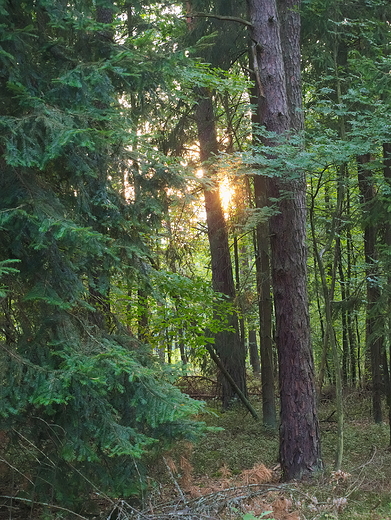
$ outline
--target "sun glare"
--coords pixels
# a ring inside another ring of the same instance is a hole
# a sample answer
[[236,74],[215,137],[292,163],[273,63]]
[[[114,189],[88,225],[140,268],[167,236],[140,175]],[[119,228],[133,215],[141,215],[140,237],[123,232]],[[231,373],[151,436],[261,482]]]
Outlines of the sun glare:
[[[220,179],[219,185],[219,191],[221,203],[224,212],[227,218],[230,209],[232,205],[232,201],[235,193],[235,189],[228,177],[225,176]],[[202,178],[204,174],[203,169],[199,168],[196,172],[196,177],[200,179]]]
[[220,183],[219,189],[220,193],[221,203],[225,214],[227,214],[229,211],[235,191],[234,188],[227,177],[225,177]]

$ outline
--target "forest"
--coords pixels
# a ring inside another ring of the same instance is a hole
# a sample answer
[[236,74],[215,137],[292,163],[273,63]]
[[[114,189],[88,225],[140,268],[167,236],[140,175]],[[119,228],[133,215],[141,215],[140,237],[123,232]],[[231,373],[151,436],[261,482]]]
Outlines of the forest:
[[239,520],[391,519],[391,6],[388,0],[190,0],[177,2],[126,0],[0,0],[0,519]]

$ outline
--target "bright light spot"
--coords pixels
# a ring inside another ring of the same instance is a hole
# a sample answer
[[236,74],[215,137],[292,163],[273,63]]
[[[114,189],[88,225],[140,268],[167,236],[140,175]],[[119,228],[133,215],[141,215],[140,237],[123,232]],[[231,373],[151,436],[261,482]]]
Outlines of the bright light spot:
[[203,169],[198,169],[196,172],[196,177],[198,178],[202,178],[203,176]]
[[231,206],[231,204],[235,191],[234,187],[232,185],[229,181],[228,178],[224,178],[220,183],[219,189],[220,193],[221,202],[224,212],[227,214]]

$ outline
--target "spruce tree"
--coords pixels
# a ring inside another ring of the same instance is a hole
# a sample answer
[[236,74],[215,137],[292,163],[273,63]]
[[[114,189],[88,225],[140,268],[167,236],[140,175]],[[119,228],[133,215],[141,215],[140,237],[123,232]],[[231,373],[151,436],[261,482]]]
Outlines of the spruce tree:
[[[167,60],[155,50],[152,32],[130,31],[120,4],[94,7],[91,2],[33,1],[1,3],[0,142],[0,272],[1,276],[0,361],[3,373],[0,388],[1,428],[22,456],[23,472],[33,485],[34,493],[69,505],[85,499],[86,494],[93,489],[117,496],[138,495],[145,486],[143,459],[177,438],[193,436],[200,428],[188,418],[200,407],[172,386],[170,373],[159,364],[150,349],[131,335],[113,311],[115,281],[126,276],[148,281],[149,250],[148,236],[157,226],[164,212],[162,193],[175,176],[150,148],[135,147],[138,129],[133,122],[137,115],[137,103],[130,100],[145,98],[163,84]],[[135,163],[139,165],[139,185],[144,199],[136,201],[132,196],[135,189],[130,173]]]

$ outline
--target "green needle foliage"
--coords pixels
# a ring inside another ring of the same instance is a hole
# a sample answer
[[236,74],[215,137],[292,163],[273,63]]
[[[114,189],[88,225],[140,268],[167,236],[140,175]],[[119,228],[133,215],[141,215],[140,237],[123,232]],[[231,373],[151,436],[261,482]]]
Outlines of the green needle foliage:
[[[0,427],[17,447],[18,459],[8,462],[13,467],[20,465],[35,494],[68,505],[85,499],[85,493],[95,489],[114,496],[140,495],[145,486],[144,462],[177,438],[194,438],[203,427],[189,419],[202,407],[172,387],[170,371],[161,366],[148,348],[131,335],[112,312],[110,298],[114,281],[129,275],[146,277],[139,267],[149,259],[148,238],[163,216],[162,192],[177,180],[170,170],[153,158],[154,151],[136,144],[138,111],[151,91],[164,84],[164,69],[169,64],[152,46],[153,33],[126,30],[121,6],[106,5],[113,23],[99,23],[99,8],[88,2],[39,1],[35,2],[0,2],[1,23],[0,28],[0,273],[1,277],[0,358]],[[134,186],[129,173],[137,164],[138,184]],[[125,196],[127,190],[142,193],[136,200]]]

